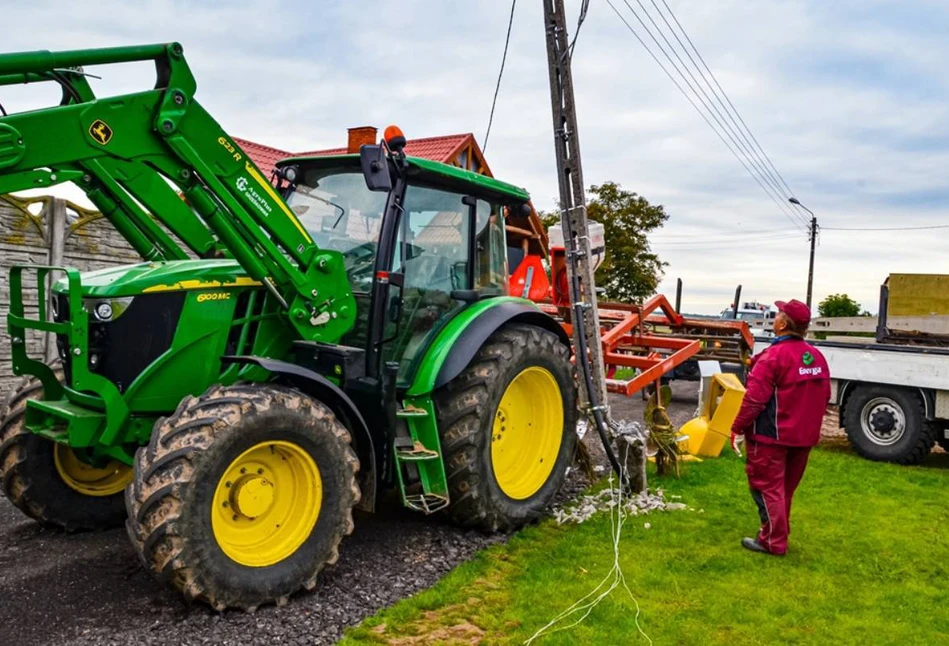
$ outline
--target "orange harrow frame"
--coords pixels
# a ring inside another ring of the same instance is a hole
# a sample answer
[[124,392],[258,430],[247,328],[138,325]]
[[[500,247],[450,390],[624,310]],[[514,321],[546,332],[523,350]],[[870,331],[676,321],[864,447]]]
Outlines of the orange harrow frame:
[[[677,313],[664,295],[655,295],[641,305],[617,303],[600,303],[598,307],[601,326],[600,335],[608,378],[607,387],[609,391],[630,396],[651,384],[659,384],[663,376],[690,359],[711,359],[745,365],[754,346],[754,339],[746,322],[733,320],[687,318]],[[546,312],[558,318],[568,335],[572,335],[568,309],[546,302],[538,304]],[[613,377],[618,369],[633,368],[637,371],[633,378],[619,381]]]

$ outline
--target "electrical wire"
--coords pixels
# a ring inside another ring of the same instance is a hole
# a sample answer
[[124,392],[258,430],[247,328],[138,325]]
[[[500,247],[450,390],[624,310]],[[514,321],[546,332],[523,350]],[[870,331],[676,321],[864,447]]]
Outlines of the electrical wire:
[[[739,228],[728,232],[729,237],[745,235],[760,235],[765,234],[769,235],[776,234],[787,234],[796,233],[799,229],[770,229],[744,230]],[[669,233],[663,232],[656,234],[663,238],[681,238],[706,240],[711,235],[719,234],[724,235],[719,229],[714,231],[699,233]]]
[[[613,552],[613,564],[610,570],[597,586],[534,633],[524,644],[528,646],[540,637],[569,629],[581,623],[589,616],[595,607],[618,587],[622,585],[635,606],[636,612],[634,619],[637,630],[651,646],[653,642],[640,625],[641,610],[638,601],[631,591],[626,581],[620,562],[620,542],[623,526],[628,516],[624,509],[623,500],[623,486],[615,487],[612,472],[608,481],[610,493],[610,533]],[[554,626],[572,615],[583,612],[581,616],[567,625],[554,628]],[[621,481],[625,476],[625,472],[620,471]]]
[[714,248],[720,246],[745,246],[764,243],[768,243],[786,241],[802,241],[800,235],[792,235],[770,236],[746,238],[729,238],[715,239],[704,241],[697,240],[687,241],[670,241],[668,242],[656,239],[650,240],[650,244],[662,247],[672,248],[685,247],[705,247]]
[[581,28],[586,18],[590,0],[583,0],[581,5],[576,30],[568,48],[569,56],[572,58],[578,36]]
[[505,65],[513,23],[516,5],[517,0],[512,0],[509,21],[506,34],[501,63],[490,111],[489,119],[484,139],[481,147],[482,154],[486,152],[489,137],[493,121],[496,105]]
[[[746,123],[709,67],[693,42],[665,0],[661,0],[673,21],[701,62],[704,69],[700,68],[684,43],[655,0],[650,0],[652,5],[691,63],[711,92],[752,153],[771,180],[773,186],[786,197],[794,195],[789,186]],[[801,207],[794,205],[799,213]],[[709,76],[714,83],[715,87],[709,81]]]
[[806,235],[806,230],[798,219],[793,216],[794,212],[787,212],[783,199],[777,199],[768,188],[722,135],[691,97],[682,87],[638,33],[620,12],[611,0],[606,0],[608,4],[630,32],[643,47],[654,61],[692,106],[709,127],[738,161],[749,175],[762,189],[794,226]]
[[[677,66],[649,30],[650,36],[679,74],[708,112],[728,135],[733,144],[740,149],[747,160],[783,201],[788,198],[774,176],[765,165],[744,134],[737,125],[733,128],[728,119],[705,89],[669,39],[641,0],[636,1],[643,13],[679,63]],[[687,56],[720,105],[724,108],[723,103],[677,37],[663,14],[658,13]],[[639,18],[632,6],[626,1],[627,7]],[[657,11],[658,7],[653,0],[650,0]],[[688,74],[689,79],[686,79],[681,70]],[[640,19],[645,29],[650,30]]]
[[665,0],[661,0],[664,6],[702,64],[702,65],[726,101],[761,153],[767,161],[769,166],[777,176],[789,195],[794,195],[792,191],[782,175],[775,166],[755,136],[742,117],[739,111],[735,107],[727,93],[723,88],[701,54],[698,50],[671,8]]
[[[723,120],[721,113],[714,104],[688,68],[640,0],[636,0],[643,12],[681,64],[682,68],[677,64],[656,37],[653,32],[627,0],[622,0],[629,10],[688,88],[691,93],[701,104],[706,114],[712,118],[728,138],[740,151],[745,160],[754,167],[756,174],[764,180],[767,186],[759,183],[766,191],[770,193],[783,212],[791,217],[800,217],[799,213],[787,206],[787,197],[774,180],[763,171],[761,165],[749,154],[747,149]],[[687,78],[686,73],[690,76],[692,81]],[[699,95],[699,90],[706,98]]]
[[877,231],[881,232],[892,231],[934,230],[939,229],[949,229],[949,225],[933,225],[931,226],[899,227],[867,228],[855,228],[833,227],[819,227],[823,231],[838,231],[861,232],[872,232]]

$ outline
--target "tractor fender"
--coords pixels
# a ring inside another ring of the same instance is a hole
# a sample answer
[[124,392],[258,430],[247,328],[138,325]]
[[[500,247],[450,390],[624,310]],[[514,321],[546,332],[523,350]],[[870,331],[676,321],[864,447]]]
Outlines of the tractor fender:
[[257,365],[278,377],[277,381],[286,383],[316,398],[331,409],[336,416],[353,434],[354,448],[362,464],[368,463],[370,469],[361,469],[359,479],[362,496],[358,508],[370,511],[374,509],[377,487],[376,453],[372,437],[364,418],[351,398],[340,388],[321,374],[295,364],[270,358],[253,356],[224,356],[221,362]]
[[490,336],[506,323],[518,323],[533,325],[556,334],[563,344],[570,348],[570,340],[560,324],[528,300],[509,297],[496,297],[477,302],[463,310],[442,329],[426,351],[415,379],[407,394],[411,396],[426,395],[450,382],[464,370]]

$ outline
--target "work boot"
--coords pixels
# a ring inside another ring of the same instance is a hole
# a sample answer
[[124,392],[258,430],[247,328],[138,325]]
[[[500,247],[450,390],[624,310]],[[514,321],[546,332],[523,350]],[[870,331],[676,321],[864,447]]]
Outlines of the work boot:
[[771,552],[765,547],[759,543],[757,539],[746,537],[741,540],[742,547],[751,551],[756,552],[778,556],[782,556],[782,554],[775,554]]

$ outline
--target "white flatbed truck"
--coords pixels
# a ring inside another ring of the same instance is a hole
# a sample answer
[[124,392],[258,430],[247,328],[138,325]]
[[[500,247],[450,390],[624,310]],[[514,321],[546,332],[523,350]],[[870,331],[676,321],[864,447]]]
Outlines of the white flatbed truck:
[[[946,316],[936,316],[947,308],[940,300],[946,298],[948,277],[931,275],[891,275],[881,289],[880,318],[816,319],[812,332],[825,330],[867,332],[874,330],[876,338],[840,337],[828,340],[810,340],[824,355],[831,371],[832,403],[838,405],[840,422],[856,452],[868,459],[906,464],[916,464],[923,461],[937,443],[949,452],[949,334],[945,333]],[[767,347],[767,343],[755,343],[756,354]],[[918,315],[925,311],[932,312],[923,319],[903,315]],[[904,303],[911,299],[917,305],[918,312]]]

